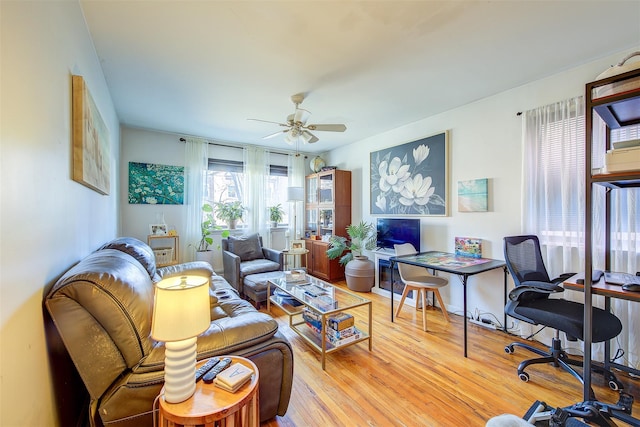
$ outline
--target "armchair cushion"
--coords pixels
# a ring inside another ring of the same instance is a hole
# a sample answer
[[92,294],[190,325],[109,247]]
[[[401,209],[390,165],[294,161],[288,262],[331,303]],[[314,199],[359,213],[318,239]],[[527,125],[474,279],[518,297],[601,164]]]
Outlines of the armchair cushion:
[[264,258],[261,242],[258,234],[255,233],[250,235],[237,237],[229,236],[228,243],[229,251],[239,256],[242,262],[247,261]]

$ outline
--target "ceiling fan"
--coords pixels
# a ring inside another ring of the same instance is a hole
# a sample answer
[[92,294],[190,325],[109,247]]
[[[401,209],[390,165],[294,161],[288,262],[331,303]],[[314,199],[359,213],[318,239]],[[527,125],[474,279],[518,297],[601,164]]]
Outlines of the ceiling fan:
[[309,131],[321,131],[344,132],[347,127],[343,124],[306,124],[311,114],[308,110],[303,109],[299,107],[304,99],[304,94],[296,94],[291,96],[291,100],[295,106],[295,112],[287,117],[286,123],[282,123],[258,119],[247,119],[250,120],[276,124],[286,129],[267,135],[262,139],[269,139],[281,135],[285,135],[285,141],[290,145],[301,142],[306,143],[316,143],[319,139]]

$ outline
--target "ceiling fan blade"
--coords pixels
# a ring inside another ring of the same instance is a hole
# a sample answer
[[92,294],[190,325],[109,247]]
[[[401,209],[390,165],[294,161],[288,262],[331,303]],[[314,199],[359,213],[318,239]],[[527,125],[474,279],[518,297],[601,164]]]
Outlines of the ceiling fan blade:
[[285,130],[281,130],[263,137],[262,139],[269,139],[283,134],[284,133],[288,132],[289,129]]
[[305,129],[302,133],[303,139],[305,143],[314,143],[320,140],[314,135],[310,132],[306,130]]
[[255,121],[263,122],[267,123],[276,124],[280,126],[289,126],[289,124],[285,124],[277,122],[264,120],[260,119],[256,119],[250,118],[246,120]]
[[305,127],[310,130],[323,131],[343,132],[346,130],[346,126],[343,124],[312,124]]

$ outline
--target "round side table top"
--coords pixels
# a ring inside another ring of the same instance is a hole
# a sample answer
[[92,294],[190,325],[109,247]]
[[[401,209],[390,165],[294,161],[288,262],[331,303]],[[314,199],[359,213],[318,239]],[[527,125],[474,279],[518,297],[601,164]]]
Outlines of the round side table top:
[[[255,364],[248,359],[236,356],[218,356],[221,360],[224,357],[230,357],[232,361],[231,365],[237,362],[241,363],[254,371],[252,377],[236,393],[231,393],[216,386],[212,383],[206,384],[203,380],[197,381],[195,394],[185,401],[178,403],[168,403],[163,399],[164,389],[163,387],[159,401],[160,411],[164,413],[166,417],[177,423],[187,424],[201,418],[207,422],[214,420],[221,419],[243,407],[256,396],[259,377],[259,373]],[[205,363],[207,359],[198,362],[197,367]]]

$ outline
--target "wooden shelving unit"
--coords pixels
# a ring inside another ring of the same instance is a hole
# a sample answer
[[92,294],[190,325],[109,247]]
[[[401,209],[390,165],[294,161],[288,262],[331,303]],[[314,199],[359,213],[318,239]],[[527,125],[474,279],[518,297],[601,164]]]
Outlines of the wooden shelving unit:
[[307,268],[309,273],[328,281],[334,281],[344,278],[344,268],[339,263],[338,259],[330,260],[326,255],[326,251],[329,247],[328,239],[334,235],[347,237],[346,228],[351,222],[351,171],[333,169],[308,175],[305,180],[305,220],[304,227],[306,243],[306,247],[309,251]]
[[[586,182],[585,193],[585,273],[584,289],[585,293],[584,330],[584,387],[583,392],[585,401],[590,400],[591,380],[592,314],[592,291],[591,272],[593,268],[593,253],[594,249],[593,234],[593,190],[595,186],[603,186],[607,188],[605,200],[606,205],[605,224],[605,270],[611,270],[610,250],[611,246],[611,211],[610,204],[611,192],[640,187],[640,169],[623,172],[607,173],[594,173],[593,162],[595,123],[598,116],[606,123],[606,150],[611,148],[611,130],[632,125],[640,124],[640,69],[639,69],[586,84],[585,149]],[[610,361],[608,346],[605,355],[605,360]]]

